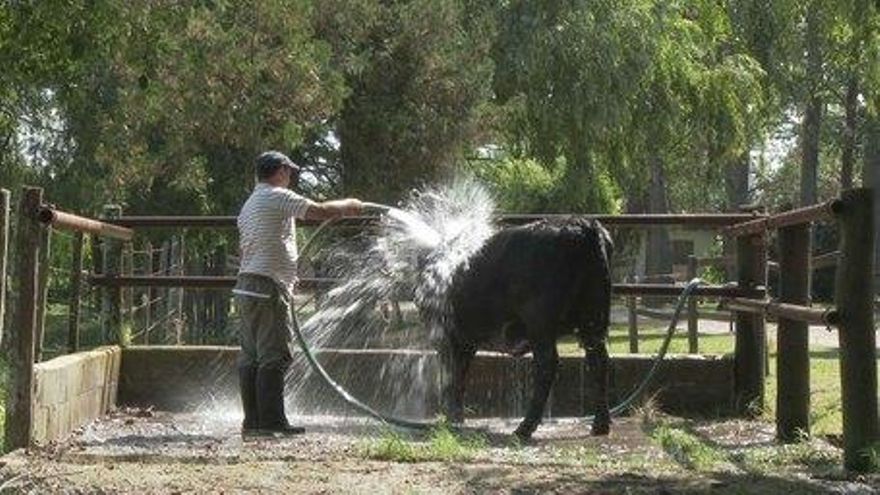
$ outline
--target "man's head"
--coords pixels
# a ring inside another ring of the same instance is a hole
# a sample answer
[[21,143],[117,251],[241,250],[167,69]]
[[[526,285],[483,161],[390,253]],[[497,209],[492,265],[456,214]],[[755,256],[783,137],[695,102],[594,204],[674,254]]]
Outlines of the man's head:
[[260,182],[265,182],[276,186],[287,187],[292,183],[295,184],[299,174],[299,168],[291,159],[281,152],[275,151],[267,151],[262,153],[256,158],[255,165],[255,171],[257,178]]

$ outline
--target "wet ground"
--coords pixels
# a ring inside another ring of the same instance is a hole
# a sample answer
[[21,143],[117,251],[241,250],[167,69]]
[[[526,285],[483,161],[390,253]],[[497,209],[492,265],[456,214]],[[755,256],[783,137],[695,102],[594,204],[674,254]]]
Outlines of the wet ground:
[[[238,434],[238,419],[231,414],[174,414],[132,410],[115,413],[77,432],[70,440],[26,453],[20,451],[0,458],[0,492],[133,493],[445,493],[874,493],[880,485],[876,478],[848,476],[839,469],[839,450],[827,442],[815,439],[790,455],[774,445],[772,424],[735,420],[692,421],[644,416],[616,419],[611,437],[590,437],[585,422],[574,419],[551,420],[540,427],[531,443],[520,446],[508,435],[517,424],[506,420],[470,421],[463,434],[483,441],[460,459],[432,458],[430,440],[423,434],[394,433],[376,422],[357,418],[309,417],[296,419],[308,429],[307,435],[286,439],[242,440]],[[423,445],[429,455],[418,462],[400,462],[387,447],[400,439],[406,444]]]

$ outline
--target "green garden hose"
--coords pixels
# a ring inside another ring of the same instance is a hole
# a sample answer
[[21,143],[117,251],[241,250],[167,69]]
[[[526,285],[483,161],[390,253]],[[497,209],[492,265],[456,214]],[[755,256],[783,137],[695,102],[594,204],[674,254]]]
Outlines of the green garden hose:
[[[438,421],[426,421],[412,420],[382,413],[365,404],[352,395],[334,380],[317,360],[310,346],[301,332],[293,305],[291,305],[291,317],[293,330],[297,341],[311,367],[342,399],[357,410],[386,424],[411,429],[428,429],[437,426]],[[610,410],[611,416],[616,416],[627,410],[645,391],[656,373],[660,363],[665,357],[670,343],[675,331],[683,308],[695,288],[704,282],[698,278],[694,278],[686,284],[677,301],[673,316],[660,349],[644,379],[626,398]],[[322,223],[304,244],[301,254],[306,253],[313,242],[326,227],[334,223],[337,219],[330,219]],[[389,209],[381,205],[368,204],[370,208]],[[588,416],[586,420],[591,420],[593,416]]]

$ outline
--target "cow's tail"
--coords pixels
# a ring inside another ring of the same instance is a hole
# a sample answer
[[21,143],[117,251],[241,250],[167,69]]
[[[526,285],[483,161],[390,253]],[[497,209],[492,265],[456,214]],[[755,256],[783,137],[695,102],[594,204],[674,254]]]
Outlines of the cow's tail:
[[584,344],[590,343],[597,344],[605,341],[608,335],[610,320],[611,292],[611,259],[613,255],[614,246],[609,233],[597,220],[587,220],[581,224],[581,241],[582,251],[578,254],[584,258],[586,264],[578,275],[578,291],[580,295],[576,304],[579,308],[577,322]]
[[602,281],[601,319],[600,324],[604,330],[606,337],[610,324],[610,316],[612,287],[611,270],[614,247],[610,234],[599,222],[594,220],[594,224],[596,229],[598,240],[598,245],[603,274]]

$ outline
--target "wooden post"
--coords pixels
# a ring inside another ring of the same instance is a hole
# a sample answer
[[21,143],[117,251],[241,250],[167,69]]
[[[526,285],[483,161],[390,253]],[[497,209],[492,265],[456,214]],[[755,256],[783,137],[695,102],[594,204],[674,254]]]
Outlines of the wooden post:
[[[183,334],[184,330],[184,314],[183,309],[184,300],[182,288],[173,288],[169,290],[169,299],[170,307],[169,315],[174,315],[169,321],[173,326],[175,334],[175,345],[182,345],[184,342]],[[183,270],[184,255],[183,248],[183,236],[176,236],[171,239],[170,250],[169,269],[172,275],[183,275]]]
[[[734,409],[741,414],[754,417],[760,415],[764,406],[764,387],[766,342],[763,316],[737,311],[736,316],[735,354],[734,361]],[[766,287],[766,251],[764,234],[740,236],[736,241],[737,253],[737,272],[739,287],[746,288]]]
[[[104,261],[103,250],[103,239],[96,235],[89,235],[89,248],[91,256],[92,273],[97,274],[103,274]],[[90,290],[92,308],[101,309],[106,290]]]
[[[120,337],[119,343],[123,345],[132,343],[132,339],[134,316],[134,303],[133,299],[134,287],[122,287],[120,297],[121,306],[120,310],[122,319],[120,327],[123,333]],[[133,275],[133,246],[131,242],[123,242],[121,245],[121,272],[122,276],[129,276]]]
[[[153,289],[148,287],[144,290],[143,295],[142,309],[143,313],[144,344],[149,344],[150,340],[150,334],[152,322],[152,307]],[[143,273],[147,276],[153,276],[154,265],[153,264],[153,249],[151,241],[146,241],[144,245],[145,256]]]
[[[183,320],[186,324],[186,341],[191,344],[201,344],[200,337],[200,329],[198,307],[198,301],[201,291],[190,290],[182,289],[183,313],[182,311]],[[203,273],[200,269],[198,259],[191,259],[184,265],[186,273],[195,274]]]
[[[215,335],[220,338],[220,343],[228,343],[230,333],[227,327],[228,323],[229,303],[229,291],[214,291],[214,321]],[[214,271],[214,276],[222,276],[226,274],[227,245],[222,243],[216,248],[213,259]]]
[[[170,311],[169,292],[168,288],[159,288],[157,291],[159,302],[156,306],[156,310],[160,312],[154,320],[161,320],[162,324],[157,328],[159,335],[156,339],[160,344],[165,344],[167,337],[167,331],[169,324],[168,316]],[[161,275],[169,275],[169,262],[170,242],[166,240],[162,243],[159,254],[159,263],[158,270]]]
[[[103,316],[102,322],[105,343],[120,343],[123,336],[122,327],[121,300],[121,287],[106,287],[103,293],[102,312]],[[120,241],[109,238],[104,238],[102,244],[103,249],[102,258],[103,263],[102,273],[107,276],[117,276],[120,272],[121,251],[122,245]],[[121,207],[114,205],[105,205],[103,218],[110,220],[121,217],[122,212]]]
[[83,283],[82,279],[83,269],[83,255],[84,233],[78,231],[74,236],[70,280],[70,293],[68,323],[68,352],[78,352],[80,343],[80,328],[79,324],[81,308],[81,303]]
[[42,203],[42,189],[33,187],[24,187],[20,205],[16,238],[18,293],[13,324],[8,328],[9,348],[9,361],[5,426],[5,450],[9,451],[30,446],[33,429],[33,397],[34,342],[37,322],[38,282],[38,263],[40,252],[40,237],[42,226],[37,220],[37,213]]
[[8,258],[9,229],[10,211],[10,191],[6,189],[0,189],[0,350],[5,350],[4,343],[4,335],[6,327],[6,304],[7,282]]
[[38,267],[39,273],[38,278],[39,282],[37,310],[37,333],[35,339],[35,362],[41,362],[43,358],[43,352],[45,337],[45,333],[49,278],[51,270],[51,261],[50,257],[51,245],[51,227],[43,227],[40,233],[40,255]]
[[[777,336],[777,384],[776,413],[776,434],[778,441],[789,442],[800,440],[802,435],[809,435],[810,389],[809,323],[779,317]],[[810,223],[779,228],[779,302],[809,306],[810,296],[810,274],[811,232]]]
[[878,427],[876,341],[873,318],[873,296],[872,289],[874,228],[871,190],[862,188],[843,192],[839,206],[835,211],[840,224],[840,257],[836,277],[835,303],[842,319],[839,328],[844,454],[844,465],[849,470],[864,471],[870,468],[870,460],[866,450],[878,441]]
[[[628,296],[627,299],[629,338],[629,351],[634,354],[639,352],[638,332],[638,328],[636,308],[637,301],[636,296]],[[634,276],[630,278],[638,284],[638,277]]]
[[[688,341],[689,353],[694,354],[698,353],[698,324],[697,301],[695,297],[690,297],[688,301],[688,321],[687,325],[688,331]],[[687,274],[688,281],[692,280],[697,277],[698,259],[692,255],[688,257]]]

